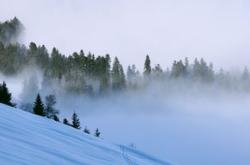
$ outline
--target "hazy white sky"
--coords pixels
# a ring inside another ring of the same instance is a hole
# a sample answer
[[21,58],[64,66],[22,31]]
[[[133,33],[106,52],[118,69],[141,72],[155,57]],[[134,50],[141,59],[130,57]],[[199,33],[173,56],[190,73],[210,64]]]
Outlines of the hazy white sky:
[[109,53],[112,57],[117,56],[124,65],[134,63],[142,67],[144,59],[146,54],[150,54],[153,64],[160,63],[164,68],[170,65],[174,59],[183,58],[187,56],[191,59],[195,57],[203,57],[209,61],[213,61],[217,67],[236,67],[240,65],[248,65],[250,60],[250,2],[247,0],[122,0],[92,0],[90,1],[84,0],[0,0],[0,20],[3,21],[16,16],[22,21],[26,28],[25,36],[23,40],[26,44],[32,41],[45,45],[50,48],[54,46],[60,49],[63,53],[67,54],[82,49],[86,52],[90,51],[96,54],[104,54]]

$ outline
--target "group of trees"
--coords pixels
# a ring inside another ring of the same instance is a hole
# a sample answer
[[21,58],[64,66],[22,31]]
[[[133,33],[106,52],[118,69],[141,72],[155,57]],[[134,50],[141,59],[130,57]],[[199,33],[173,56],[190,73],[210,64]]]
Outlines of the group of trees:
[[0,21],[0,42],[8,44],[9,43],[16,42],[17,39],[21,32],[23,28],[23,26],[19,20],[18,20],[15,16],[12,20],[3,22],[2,24]]
[[[63,123],[67,125],[71,126],[76,129],[81,129],[80,119],[79,119],[78,115],[74,112],[72,116],[72,123],[70,124],[66,118],[63,119]],[[98,128],[95,130],[94,136],[95,135],[96,137],[100,137],[100,133],[101,134]],[[84,133],[89,134],[90,134],[90,131],[86,126],[83,130]]]
[[[56,101],[56,97],[53,95],[49,95],[45,97],[45,104],[44,104],[40,95],[41,94],[38,94],[34,103],[33,108],[33,113],[40,116],[44,117],[45,116],[58,122],[60,122],[60,120],[58,116],[59,112],[55,107]],[[16,104],[12,103],[12,94],[10,93],[8,88],[5,82],[4,81],[1,85],[0,83],[0,103],[5,104],[9,106],[15,107],[15,105]],[[75,113],[73,113],[72,118],[72,123],[69,123],[67,119],[65,118],[63,119],[63,123],[77,129],[81,129],[80,120],[77,114]],[[100,132],[98,128],[95,131],[94,135],[97,137],[101,136],[100,135]],[[89,134],[90,134],[90,130],[86,127],[85,128],[83,131],[84,133]]]
[[[60,122],[60,120],[58,116],[59,112],[55,107],[54,107],[56,103],[56,99],[54,95],[50,95],[46,96],[46,100],[45,105],[43,103],[40,94],[38,94],[34,103],[33,110],[34,114],[41,116],[45,116],[54,120],[58,122]],[[81,129],[80,119],[79,119],[78,115],[74,112],[72,116],[72,121],[70,124],[66,118],[63,119],[63,123],[69,126],[71,126],[76,129]],[[101,136],[100,135],[99,129],[97,128],[94,135],[97,137]],[[90,134],[90,130],[86,127],[85,128],[83,131],[84,133],[89,134]]]
[[[34,103],[33,111],[35,115],[45,116],[58,122],[60,122],[60,120],[58,116],[59,112],[58,110],[54,107],[56,103],[56,99],[54,95],[50,95],[46,96],[46,100],[45,105],[43,103],[40,94],[38,94]],[[69,121],[65,118],[63,119],[63,123],[76,129],[81,129],[81,125],[80,120],[77,114],[74,112],[72,116],[72,121],[70,124]],[[99,137],[101,133],[100,133],[98,128],[97,128],[94,135],[97,137]],[[86,126],[83,131],[85,133],[90,134],[90,131]]]
[[56,103],[56,99],[54,95],[50,95],[46,96],[46,100],[45,105],[43,104],[40,94],[38,94],[35,101],[33,109],[34,114],[40,115],[41,116],[45,116],[49,118],[53,119],[57,121],[59,121],[59,119],[57,115],[59,114],[59,111],[54,107]]
[[81,50],[79,53],[75,52],[72,55],[66,56],[62,54],[54,47],[50,55],[45,46],[37,46],[34,42],[30,43],[29,48],[18,44],[11,44],[5,45],[0,42],[0,72],[6,75],[15,75],[25,68],[32,66],[38,68],[43,72],[44,78],[44,84],[49,84],[54,80],[60,83],[61,87],[69,91],[90,94],[97,93],[101,93],[113,91],[119,91],[124,89],[134,87],[136,81],[143,78],[144,82],[150,80],[150,77],[155,76],[163,78],[188,78],[192,77],[197,80],[212,81],[214,78],[213,64],[207,64],[202,58],[199,62],[196,58],[193,65],[190,64],[187,58],[183,64],[182,60],[174,62],[170,71],[169,70],[163,71],[162,67],[158,64],[153,67],[152,68],[150,58],[147,54],[145,62],[143,75],[140,74],[135,65],[128,66],[126,74],[122,65],[117,57],[115,57],[111,68],[111,59],[109,55],[101,56],[96,56],[91,53],[86,54]]
[[[75,52],[72,55],[66,56],[62,54],[55,48],[53,48],[51,53],[48,52],[45,46],[38,46],[32,42],[28,48],[17,44],[11,44],[5,45],[0,43],[0,72],[6,75],[15,75],[24,69],[31,66],[37,68],[43,72],[43,84],[49,85],[54,82],[60,85],[61,90],[64,90],[76,93],[95,95],[113,92],[121,91],[125,89],[133,89],[153,80],[162,80],[181,79],[186,80],[199,81],[208,83],[220,81],[224,79],[232,79],[233,76],[222,70],[217,73],[214,71],[212,63],[207,63],[203,58],[199,59],[195,59],[193,63],[189,62],[188,58],[183,59],[185,60],[174,61],[170,69],[163,70],[159,64],[152,66],[150,57],[147,54],[144,64],[143,75],[139,72],[135,65],[128,65],[126,73],[118,58],[116,56],[111,66],[111,59],[109,55],[101,56],[96,56],[91,53],[86,54],[81,50],[79,53]],[[249,74],[247,68],[241,74],[242,81],[249,81],[248,74]]]
[[14,75],[18,74],[22,70],[26,68],[31,66],[39,69],[43,72],[45,84],[49,84],[51,81],[56,80],[60,83],[63,88],[69,91],[73,91],[83,93],[93,94],[95,92],[102,93],[107,92],[113,89],[116,90],[125,88],[125,76],[122,65],[116,57],[111,69],[111,60],[109,55],[101,56],[96,56],[89,52],[86,56],[82,50],[79,53],[75,52],[70,56],[66,56],[62,54],[55,48],[53,48],[51,54],[49,54],[45,46],[37,46],[34,42],[30,43],[29,48],[26,48],[25,46],[17,44],[11,44],[5,45],[0,42],[0,72],[6,75]]
[[[159,63],[152,67],[150,56],[146,55],[143,72],[141,75],[135,65],[128,65],[126,73],[117,56],[111,63],[111,58],[109,54],[102,56],[97,56],[90,52],[86,54],[81,50],[66,56],[60,52],[57,48],[53,48],[50,53],[44,45],[40,46],[33,42],[30,43],[28,47],[17,43],[9,42],[7,38],[15,38],[20,32],[22,25],[18,19],[14,17],[14,19],[0,24],[0,72],[6,75],[15,75],[24,69],[31,66],[37,68],[43,72],[43,86],[49,86],[56,82],[60,89],[76,93],[92,95],[101,95],[108,93],[115,92],[143,87],[150,82],[157,80],[172,80],[179,79],[211,83],[215,82],[221,85],[228,85],[230,80],[236,80],[233,76],[222,69],[217,73],[214,71],[212,63],[207,63],[203,58],[199,59],[195,59],[193,63],[190,63],[189,59],[174,61],[171,67],[164,70]],[[240,80],[246,82],[245,84],[249,83],[248,69],[246,68],[240,77]],[[238,85],[236,81],[235,86]]]
[[176,61],[173,62],[171,73],[171,77],[178,78],[191,78],[195,80],[200,80],[204,82],[213,82],[215,73],[213,69],[213,64],[211,63],[208,65],[206,61],[202,58],[199,60],[196,58],[195,57],[194,63],[190,65],[189,62],[189,61],[186,57],[184,63],[182,60]]

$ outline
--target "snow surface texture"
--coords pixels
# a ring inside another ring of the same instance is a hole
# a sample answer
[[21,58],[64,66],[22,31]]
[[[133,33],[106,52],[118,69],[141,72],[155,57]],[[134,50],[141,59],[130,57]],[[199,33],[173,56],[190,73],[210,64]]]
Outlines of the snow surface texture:
[[126,146],[110,144],[99,138],[95,138],[94,136],[85,134],[81,131],[70,127],[61,123],[56,122],[52,120],[31,114],[18,109],[12,108],[2,104],[0,104],[0,141],[1,145],[0,150],[0,164],[17,164],[46,165],[51,164],[55,165],[56,164],[60,165],[67,164],[96,165],[168,165],[170,164],[145,154],[141,152]]

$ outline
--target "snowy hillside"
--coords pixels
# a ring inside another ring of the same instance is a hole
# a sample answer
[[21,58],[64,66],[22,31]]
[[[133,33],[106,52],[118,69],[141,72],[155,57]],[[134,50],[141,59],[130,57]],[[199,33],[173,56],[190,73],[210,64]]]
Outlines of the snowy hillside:
[[98,139],[90,135],[85,134],[81,131],[72,128],[66,125],[22,111],[23,110],[16,109],[0,104],[0,141],[1,145],[0,150],[0,164],[30,164],[34,165],[55,164],[70,164],[93,165],[166,165],[170,164],[138,151],[124,146],[119,146],[106,143],[104,140]]

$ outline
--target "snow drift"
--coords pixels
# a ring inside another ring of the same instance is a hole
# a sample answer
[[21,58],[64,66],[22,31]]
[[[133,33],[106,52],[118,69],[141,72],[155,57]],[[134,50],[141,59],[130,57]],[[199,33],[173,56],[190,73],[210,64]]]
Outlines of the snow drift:
[[0,164],[34,164],[38,165],[51,164],[70,164],[93,165],[168,165],[170,164],[136,150],[127,146],[110,144],[101,139],[85,134],[81,131],[70,127],[61,123],[59,123],[49,119],[37,116],[27,112],[0,104],[0,140],[1,144],[0,151]]

